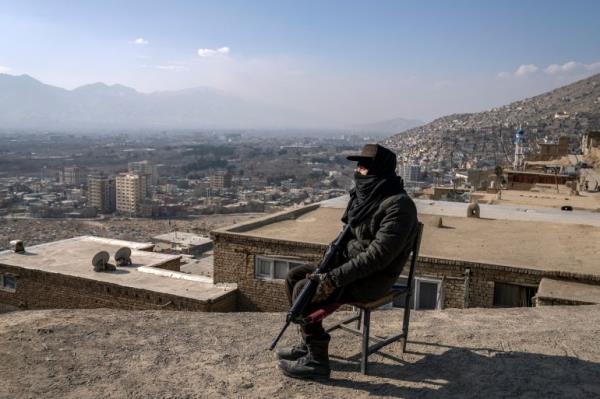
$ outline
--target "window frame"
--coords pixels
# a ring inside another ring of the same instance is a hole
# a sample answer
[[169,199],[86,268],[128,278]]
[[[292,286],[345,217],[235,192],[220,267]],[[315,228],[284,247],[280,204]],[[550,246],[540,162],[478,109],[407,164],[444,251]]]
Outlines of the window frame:
[[[534,299],[540,287],[533,284],[526,284],[516,283],[504,281],[494,281],[494,292],[492,300],[492,308],[503,308],[526,307],[535,307],[535,299]],[[514,306],[502,305],[498,304],[497,292],[497,288],[501,288],[497,285],[510,286],[515,287],[519,289],[524,289],[526,296],[526,304],[523,306]],[[534,290],[535,292],[532,296],[526,294],[531,290]]]
[[[410,306],[411,310],[438,310],[442,309],[443,301],[443,278],[439,279],[438,278],[414,276]],[[419,301],[420,285],[422,282],[435,284],[437,285],[436,298],[436,305],[434,309],[421,309]],[[408,276],[404,275],[400,275],[398,278],[398,283],[406,285],[408,281]],[[401,282],[400,279],[405,280]]]
[[[286,277],[275,277],[275,262],[285,262],[287,267],[286,275],[292,268],[291,265],[296,263],[299,267],[308,263],[300,258],[294,257],[277,256],[263,255],[255,255],[254,264],[254,275],[255,279],[264,280],[272,280],[283,281]],[[269,274],[259,274],[258,263],[261,261],[268,262],[269,266]]]
[[[0,274],[0,290],[13,293],[16,292],[17,286],[17,279],[15,275]],[[5,278],[9,278],[13,280],[14,282],[14,287],[15,288],[6,286],[5,279]]]
[[[413,294],[415,299],[414,302],[414,310],[438,310],[442,309],[442,285],[443,279],[439,279],[427,277],[415,277],[414,292]],[[420,296],[419,298],[420,290],[420,286],[422,282],[429,283],[437,285],[435,305],[435,309],[421,309],[420,304]]]

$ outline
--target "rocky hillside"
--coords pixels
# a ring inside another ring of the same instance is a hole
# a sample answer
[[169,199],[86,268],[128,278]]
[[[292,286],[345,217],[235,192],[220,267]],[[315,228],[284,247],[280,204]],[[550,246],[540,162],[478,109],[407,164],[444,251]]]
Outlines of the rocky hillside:
[[512,161],[514,131],[518,126],[522,126],[525,131],[527,142],[532,152],[538,150],[537,145],[545,139],[554,140],[561,136],[569,136],[572,148],[576,149],[583,133],[592,129],[600,129],[600,73],[588,78],[537,96],[519,101],[483,112],[445,116],[423,126],[411,129],[395,135],[385,140],[384,144],[393,148],[408,162],[428,161],[434,166],[445,166],[464,167],[467,161],[474,161],[475,166],[491,166]]
[[[0,398],[216,398],[220,397],[319,398],[401,397],[406,398],[591,398],[600,396],[600,348],[598,341],[600,314],[598,306],[569,306],[561,307],[427,311],[413,312],[407,353],[401,354],[398,342],[384,349],[385,355],[371,355],[371,375],[365,376],[358,372],[359,338],[343,332],[334,332],[330,349],[332,374],[330,381],[308,382],[288,379],[278,372],[273,354],[266,349],[280,327],[285,315],[276,313],[230,313],[226,314],[158,311],[133,312],[103,309],[30,311],[0,314]],[[375,311],[371,324],[373,335],[399,333],[402,311]],[[290,328],[283,339],[284,346],[296,339],[295,328]]]

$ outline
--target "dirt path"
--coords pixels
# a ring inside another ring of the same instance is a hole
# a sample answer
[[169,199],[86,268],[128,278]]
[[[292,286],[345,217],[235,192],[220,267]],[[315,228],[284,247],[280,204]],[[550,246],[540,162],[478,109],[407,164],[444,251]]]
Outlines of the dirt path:
[[[331,380],[322,383],[292,380],[284,377],[276,369],[273,354],[265,349],[280,326],[283,314],[234,313],[220,314],[157,311],[135,312],[105,310],[15,312],[0,315],[0,398],[181,398],[230,397],[308,398],[337,397],[344,398],[373,396],[419,398],[480,398],[503,397],[558,398],[588,398],[600,396],[600,306],[500,310],[480,309],[431,312],[414,312],[408,353],[401,355],[397,344],[384,350],[389,356],[373,355],[371,376],[364,376],[357,371],[358,339],[338,331],[333,337],[331,351],[333,373]],[[375,314],[372,324],[376,334],[398,330],[401,311],[382,311]],[[290,343],[296,334],[289,330],[283,343]]]

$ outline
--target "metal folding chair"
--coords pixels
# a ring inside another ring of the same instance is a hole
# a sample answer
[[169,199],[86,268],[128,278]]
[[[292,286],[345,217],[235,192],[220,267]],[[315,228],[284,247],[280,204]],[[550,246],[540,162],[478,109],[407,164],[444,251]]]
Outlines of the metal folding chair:
[[[358,310],[355,314],[348,318],[328,328],[327,333],[337,329],[341,329],[362,337],[361,350],[361,372],[367,375],[368,365],[368,359],[369,355],[378,351],[388,345],[399,340],[402,342],[402,352],[405,353],[409,327],[410,317],[410,305],[413,288],[414,274],[416,262],[419,252],[423,228],[423,224],[419,222],[416,235],[413,243],[408,280],[406,284],[395,284],[388,293],[378,300],[367,303],[350,303]],[[393,301],[403,296],[405,297],[404,312],[403,316],[402,333],[385,338],[373,337],[369,335],[371,311],[383,305]],[[357,322],[355,328],[348,325],[353,322]],[[375,341],[374,345],[369,345],[369,340]]]

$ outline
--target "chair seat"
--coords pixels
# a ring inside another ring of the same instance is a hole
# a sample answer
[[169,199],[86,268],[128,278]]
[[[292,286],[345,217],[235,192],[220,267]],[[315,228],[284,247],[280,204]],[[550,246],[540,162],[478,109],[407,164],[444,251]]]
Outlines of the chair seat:
[[357,307],[361,309],[371,310],[379,307],[387,303],[391,302],[399,296],[408,293],[408,286],[400,285],[394,285],[384,296],[376,300],[369,302],[359,302],[351,303],[350,305]]

